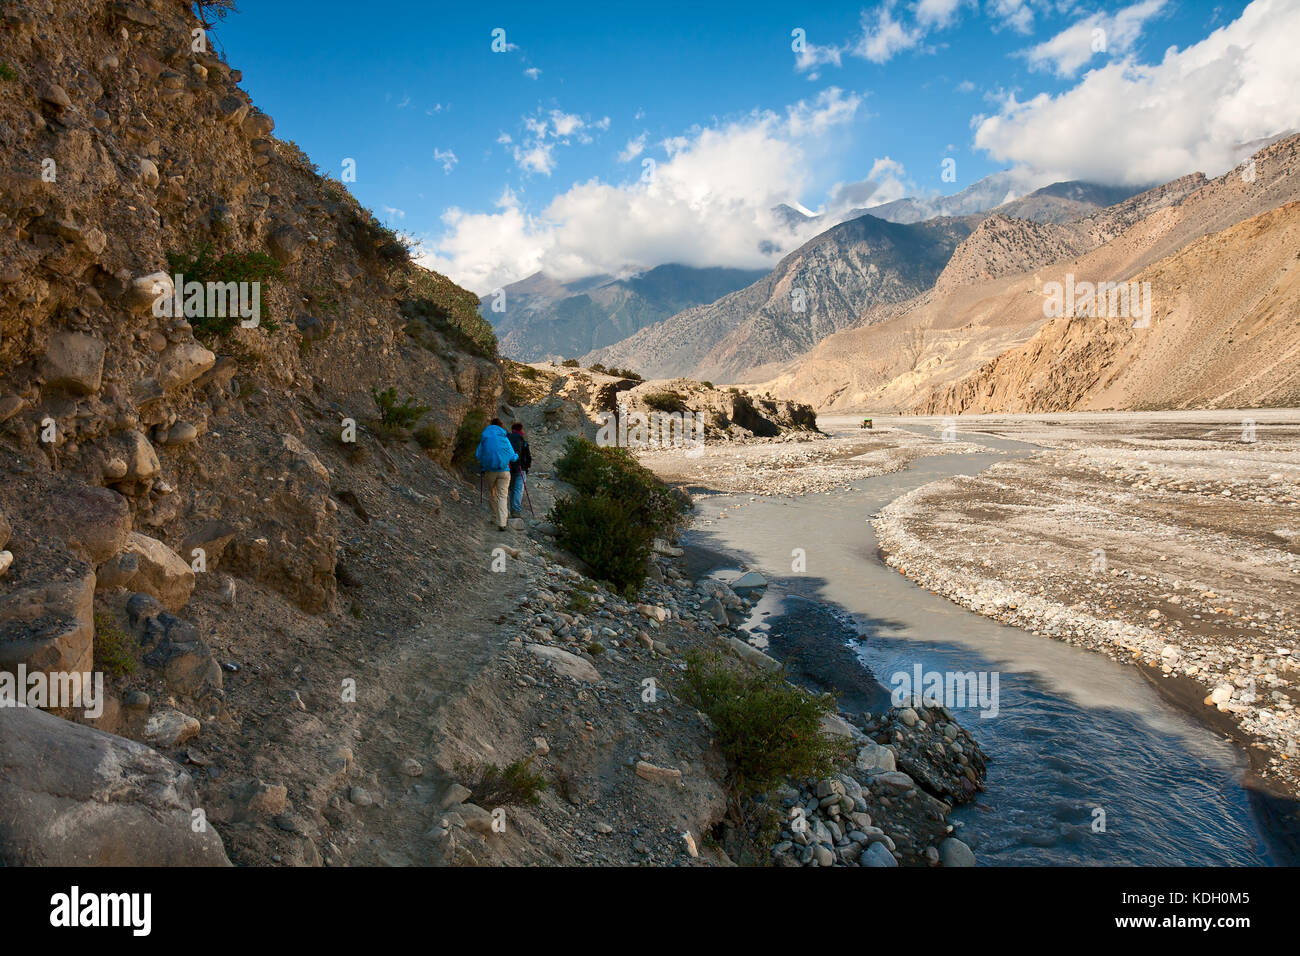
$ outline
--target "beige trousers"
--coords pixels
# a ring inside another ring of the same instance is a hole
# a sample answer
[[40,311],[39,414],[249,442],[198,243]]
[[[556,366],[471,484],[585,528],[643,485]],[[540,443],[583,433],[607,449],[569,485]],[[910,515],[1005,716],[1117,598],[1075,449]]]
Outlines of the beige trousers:
[[507,526],[508,518],[508,497],[510,481],[510,471],[486,472],[486,480],[492,513],[498,527],[503,528]]

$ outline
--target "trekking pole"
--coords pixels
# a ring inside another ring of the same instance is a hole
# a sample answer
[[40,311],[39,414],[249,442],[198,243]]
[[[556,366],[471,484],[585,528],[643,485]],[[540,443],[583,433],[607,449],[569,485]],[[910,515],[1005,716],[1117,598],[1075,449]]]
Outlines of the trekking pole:
[[531,497],[528,492],[526,480],[526,471],[520,471],[524,497],[534,520],[536,517],[535,511],[531,502]]

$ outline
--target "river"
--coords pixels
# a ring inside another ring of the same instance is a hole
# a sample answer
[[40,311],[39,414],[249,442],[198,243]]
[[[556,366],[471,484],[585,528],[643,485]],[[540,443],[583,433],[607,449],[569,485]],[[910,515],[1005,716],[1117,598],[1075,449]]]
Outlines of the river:
[[[904,471],[860,480],[848,490],[790,498],[708,495],[697,499],[697,518],[685,542],[696,570],[730,577],[740,565],[761,571],[771,584],[747,623],[753,641],[786,662],[793,680],[841,693],[841,709],[879,711],[887,706],[891,677],[920,665],[924,672],[997,674],[997,707],[954,709],[954,717],[976,737],[989,758],[985,792],[952,814],[957,835],[971,845],[984,865],[1274,865],[1284,852],[1261,825],[1252,794],[1242,783],[1245,761],[1240,749],[1161,698],[1137,669],[1097,654],[981,617],[906,580],[880,560],[870,516],[895,498],[928,482],[958,474],[976,474],[1005,455],[1029,453],[1033,446],[1003,439],[963,434],[990,452],[923,458]],[[807,568],[793,571],[795,549],[803,549]]]

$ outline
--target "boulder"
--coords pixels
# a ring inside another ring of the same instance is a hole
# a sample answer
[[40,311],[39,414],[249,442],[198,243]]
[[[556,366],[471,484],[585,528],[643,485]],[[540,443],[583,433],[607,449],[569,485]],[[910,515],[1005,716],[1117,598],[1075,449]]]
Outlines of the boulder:
[[138,313],[148,312],[152,310],[155,302],[162,297],[172,297],[175,292],[173,279],[166,272],[157,272],[132,279],[127,291],[127,303],[130,308]]
[[281,265],[289,265],[296,261],[301,255],[307,239],[298,230],[291,226],[284,225],[272,231],[267,237],[267,246],[271,253]]
[[216,355],[196,341],[173,343],[160,354],[156,378],[164,389],[174,389],[184,387],[197,379],[212,368],[216,361]]
[[524,647],[526,651],[536,657],[549,662],[557,672],[574,680],[594,682],[601,680],[601,675],[591,663],[578,656],[558,648],[545,645],[526,643]]
[[90,672],[93,665],[93,601],[96,578],[83,564],[81,573],[29,586],[7,594],[0,608],[0,670],[15,672],[19,664],[25,664],[29,673],[37,671]]
[[198,720],[175,709],[163,709],[151,715],[146,724],[144,733],[147,740],[152,744],[159,747],[174,748],[197,736],[201,728]]
[[860,859],[859,865],[865,867],[898,867],[898,861],[882,842],[877,842],[869,845],[863,852]]
[[92,565],[99,565],[123,550],[131,533],[132,521],[130,509],[124,497],[112,489],[82,485],[76,486],[50,500],[50,522],[69,548],[83,557]]
[[138,570],[131,581],[131,586],[157,599],[164,607],[173,612],[179,612],[188,601],[195,583],[195,576],[189,564],[162,542],[136,532],[131,532],[123,553],[136,555],[139,565]]
[[196,795],[192,778],[169,760],[144,745],[28,708],[0,708],[0,847],[0,866],[229,866],[221,839],[210,825],[196,832],[191,820]]
[[638,777],[653,782],[675,784],[681,781],[682,773],[679,769],[659,767],[641,759],[636,763],[635,770]]
[[856,761],[857,770],[868,772],[888,772],[896,770],[896,759],[893,751],[882,745],[874,743],[868,743],[859,751]]
[[60,332],[52,335],[42,360],[41,370],[46,386],[57,388],[79,395],[93,394],[100,389],[104,362],[105,344],[102,340],[79,332]]
[[939,846],[939,852],[941,864],[947,867],[972,867],[976,865],[976,860],[973,851],[962,841],[956,838],[950,837],[942,841]]
[[274,130],[275,126],[274,120],[268,115],[254,108],[244,119],[241,124],[244,134],[252,138],[266,137]]
[[167,611],[152,597],[144,593],[135,593],[127,601],[128,619],[146,650],[143,660],[145,664],[161,671],[170,690],[181,695],[197,698],[222,692],[223,682],[221,669],[196,625]]
[[185,537],[180,549],[182,560],[193,561],[195,557],[194,549],[202,549],[207,571],[213,570],[217,565],[225,549],[236,534],[238,529],[230,523],[217,519],[207,521]]
[[108,443],[110,457],[122,460],[127,465],[123,480],[132,481],[144,481],[155,477],[160,470],[160,463],[156,453],[146,436],[138,430],[127,430],[112,437]]

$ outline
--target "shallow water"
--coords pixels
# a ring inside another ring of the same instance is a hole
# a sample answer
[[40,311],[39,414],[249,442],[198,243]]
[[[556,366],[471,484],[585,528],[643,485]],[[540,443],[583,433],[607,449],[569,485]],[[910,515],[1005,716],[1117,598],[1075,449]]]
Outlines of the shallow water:
[[[840,689],[845,710],[883,710],[894,674],[923,671],[997,674],[997,707],[949,707],[989,756],[986,792],[951,815],[958,835],[974,847],[980,864],[1133,865],[1269,865],[1275,863],[1240,779],[1246,763],[1236,747],[1161,699],[1136,669],[1090,652],[983,618],[908,581],[880,561],[870,516],[894,498],[930,481],[956,474],[974,474],[1004,456],[988,453],[927,458],[902,472],[865,479],[846,490],[791,499],[720,495],[699,500],[697,520],[687,539],[694,561],[707,567],[743,564],[761,571],[772,583],[749,622],[756,640],[790,665],[801,683]],[[1032,447],[1002,439],[962,435],[993,449],[1019,455]],[[793,549],[805,551],[806,571],[792,572]]]

